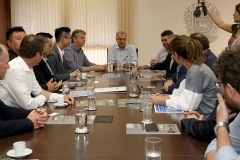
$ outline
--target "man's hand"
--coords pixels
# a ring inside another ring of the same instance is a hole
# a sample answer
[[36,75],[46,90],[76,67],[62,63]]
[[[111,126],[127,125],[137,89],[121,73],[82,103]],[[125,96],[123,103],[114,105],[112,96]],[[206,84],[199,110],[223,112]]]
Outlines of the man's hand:
[[167,93],[169,86],[172,86],[174,83],[172,79],[167,80],[164,84],[164,89]]
[[70,105],[73,105],[74,103],[74,99],[72,95],[65,95],[64,97],[64,101]]
[[45,90],[42,90],[39,95],[41,95],[45,96],[46,100],[48,100],[51,94],[52,93]]
[[107,68],[107,66],[105,65],[95,65],[95,70],[98,71],[105,71]]
[[217,98],[219,102],[219,104],[217,108],[217,115],[216,120],[217,122],[215,123],[218,123],[222,121],[223,122],[224,122],[228,123],[229,119],[229,114],[228,109],[222,96],[218,93],[217,94]]
[[37,110],[39,109],[31,111],[29,115],[26,117],[31,120],[34,126],[34,129],[37,129],[41,127],[45,127],[46,122],[47,118],[47,113],[44,111],[38,111],[41,109]]
[[166,100],[169,99],[169,96],[162,96],[159,94],[155,94],[157,95],[151,95],[150,97],[150,101],[152,101],[154,105],[155,104],[160,104],[165,105],[166,104]]
[[151,66],[155,66],[158,62],[158,60],[154,58],[153,60],[152,58],[150,62]]
[[76,70],[70,73],[71,78],[72,77],[76,77],[77,73],[81,72],[78,70]]
[[148,65],[144,65],[142,66],[138,66],[137,69],[140,70],[145,69],[149,69],[149,66]]
[[51,80],[46,84],[48,86],[48,90],[49,92],[53,92],[58,89],[57,83],[53,81],[53,78],[49,79]]
[[204,119],[204,115],[202,115],[196,111],[188,111],[190,112],[185,112],[183,113],[184,115],[185,120],[186,119],[190,118],[194,118],[198,120],[203,120]]
[[62,80],[60,80],[57,84],[57,90],[59,87],[60,86],[62,85]]
[[164,77],[164,73],[163,72],[160,72],[152,74],[152,77]]
[[45,109],[36,108],[38,109],[34,110],[39,114],[39,118],[37,118],[38,123],[40,126],[41,127],[45,127],[46,123],[46,122],[48,118],[47,111],[46,113]]

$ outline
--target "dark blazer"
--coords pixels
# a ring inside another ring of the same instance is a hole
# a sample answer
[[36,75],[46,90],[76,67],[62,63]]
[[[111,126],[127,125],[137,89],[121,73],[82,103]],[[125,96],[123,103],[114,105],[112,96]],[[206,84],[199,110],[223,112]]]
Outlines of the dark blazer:
[[171,54],[169,53],[166,57],[166,58],[163,62],[159,63],[158,63],[154,66],[150,67],[151,70],[166,70],[166,74],[165,78],[170,78],[176,71],[178,64],[175,62],[174,61],[170,70],[170,65],[172,58],[171,59]]
[[217,75],[218,77],[217,72],[213,67],[213,63],[216,61],[217,57],[212,53],[210,49],[208,51],[204,53],[204,55],[206,59],[205,63],[214,73],[217,78]]
[[48,63],[51,68],[54,75],[57,81],[61,80],[65,81],[69,79],[70,79],[70,72],[67,71],[64,66],[64,60],[63,63],[62,62],[59,51],[55,43],[52,48],[50,53],[47,57],[48,59]]
[[36,79],[41,87],[42,89],[47,90],[48,90],[48,86],[46,84],[48,83],[44,83],[43,77],[42,76],[40,72],[34,67],[33,68],[33,69]]
[[6,105],[0,100],[0,138],[13,135],[18,134],[29,131],[33,130],[34,126],[31,120],[27,118],[26,118],[29,114],[32,111],[13,107],[10,107]]
[[42,59],[40,63],[36,66],[35,67],[39,72],[41,74],[43,81],[45,84],[50,81],[51,78],[53,78],[53,74],[52,76],[51,72],[43,59]]
[[9,61],[10,61],[15,58],[18,57],[18,54],[17,54],[13,51],[10,49],[8,50],[9,56]]
[[168,94],[172,94],[173,90],[177,88],[179,88],[179,86],[183,79],[185,79],[187,72],[187,70],[182,64],[180,68],[178,72],[177,70],[171,77],[171,79],[172,79],[174,83],[173,85],[168,87],[167,95]]
[[[194,118],[187,119],[183,119],[181,120],[181,124],[182,130],[186,131],[188,133],[195,138],[202,141],[206,141],[208,142],[212,141],[215,137],[214,126],[215,128],[216,122],[216,109],[218,105],[218,100],[216,103],[216,106],[211,115],[207,118],[203,120],[198,120]],[[231,119],[230,118],[229,123],[233,121],[235,118],[235,117]]]

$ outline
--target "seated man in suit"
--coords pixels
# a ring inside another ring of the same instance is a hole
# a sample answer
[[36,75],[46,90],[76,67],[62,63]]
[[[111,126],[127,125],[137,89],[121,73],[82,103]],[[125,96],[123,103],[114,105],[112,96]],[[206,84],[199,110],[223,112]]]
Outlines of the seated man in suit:
[[68,47],[70,44],[71,40],[71,36],[70,32],[71,32],[70,28],[66,27],[61,27],[56,29],[55,30],[55,34],[56,44],[54,45],[53,46],[50,53],[47,57],[48,59],[48,63],[57,81],[61,81],[59,80],[65,81],[76,75],[79,71],[79,70],[72,71],[68,71],[64,66],[64,62],[65,63],[63,58],[64,52],[64,48]]
[[[155,58],[151,59],[151,65],[153,65],[153,66],[164,61],[165,60],[167,55],[168,55],[168,47],[167,40],[169,36],[173,34],[174,33],[170,30],[166,30],[162,32],[161,35],[161,40],[163,48],[160,50]],[[150,65],[145,65],[141,66],[138,66],[138,69],[146,69],[150,68]]]
[[93,63],[89,62],[89,61],[84,53],[82,48],[85,44],[85,42],[86,32],[82,30],[78,29],[77,29],[73,31],[72,36],[72,42],[68,48],[67,46],[64,50],[64,54],[63,58],[65,62],[64,64],[66,69],[71,71],[78,70],[79,70],[84,72],[93,70],[98,71],[105,71],[106,69],[106,65],[97,65]]
[[22,40],[26,35],[25,31],[24,31],[23,27],[19,26],[15,26],[17,27],[13,27],[7,30],[6,34],[7,44],[9,48],[8,53],[9,51],[9,57],[10,61],[15,58],[18,57],[19,53],[19,50],[20,44]]
[[206,61],[204,63],[213,71],[217,78],[217,73],[215,69],[213,67],[213,63],[217,58],[211,51],[209,48],[210,48],[209,45],[210,42],[209,41],[207,37],[200,33],[194,33],[190,35],[190,37],[197,40],[202,44],[203,48],[203,53],[206,59]]
[[39,36],[44,39],[45,43],[44,51],[43,53],[43,57],[39,64],[38,65],[33,67],[33,70],[35,74],[36,78],[38,82],[42,88],[42,89],[47,90],[51,92],[53,92],[57,90],[60,85],[61,85],[62,81],[59,81],[59,83],[56,83],[54,80],[54,75],[48,63],[47,62],[47,57],[50,53],[52,45],[52,35],[48,33],[40,32],[42,33],[38,33],[35,35]]
[[[168,53],[168,54],[165,60],[161,63],[156,63],[158,64],[152,63],[151,62],[151,66],[150,69],[153,70],[166,70],[166,73],[162,72],[159,72],[152,75],[152,76],[156,76],[161,77],[169,78],[177,71],[177,67],[178,65],[174,60],[171,53]],[[169,35],[167,39],[167,45],[168,43],[168,46],[171,41],[172,40],[178,35],[175,34],[171,34],[173,35]]]
[[127,33],[123,31],[120,31],[116,33],[116,39],[117,43],[113,45],[108,48],[108,63],[114,63],[113,65],[115,69],[117,66],[117,62],[119,62],[124,66],[122,67],[126,67],[127,63],[129,63],[132,65],[130,66],[135,66],[138,64],[138,60],[136,52],[136,48],[132,45],[126,43],[127,39]]
[[9,63],[10,67],[7,71],[4,80],[1,81],[0,90],[0,99],[6,104],[13,107],[21,107],[25,109],[35,109],[43,105],[47,101],[56,102],[59,97],[63,97],[65,101],[71,105],[75,102],[71,95],[66,95],[64,96],[60,94],[52,93],[42,89],[36,80],[35,75],[32,69],[37,64],[41,61],[45,43],[43,39],[38,36],[34,35],[28,35],[24,37],[21,43],[19,51],[19,57],[15,58]]
[[[45,127],[46,121],[48,117],[46,112],[45,111],[38,108],[39,109],[33,110],[27,110],[18,108],[10,107],[6,105],[0,100],[0,130],[1,130],[0,134],[0,138],[1,138],[30,131],[34,129]],[[0,80],[4,79],[6,72],[9,67],[8,60],[9,62],[9,56],[6,48],[1,44],[0,45]]]

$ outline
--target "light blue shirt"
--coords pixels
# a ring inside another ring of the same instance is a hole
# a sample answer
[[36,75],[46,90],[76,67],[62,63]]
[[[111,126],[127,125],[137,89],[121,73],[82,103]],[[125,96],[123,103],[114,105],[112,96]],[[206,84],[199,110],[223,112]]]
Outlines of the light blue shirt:
[[221,148],[217,152],[217,145],[217,139],[216,138],[209,144],[205,153],[205,159],[207,154],[207,153],[211,151],[216,151],[217,153],[215,159],[218,160],[240,160],[240,135],[239,137],[240,129],[240,116],[239,113],[232,123],[230,123],[229,128],[230,128],[230,132],[229,134],[233,147],[229,146],[225,146],[221,147]]
[[127,44],[126,45],[124,49],[119,48],[118,44],[116,44],[112,45],[112,46],[108,48],[108,63],[112,63],[119,62],[123,64],[128,63],[132,63],[136,66],[138,63],[136,51],[136,49],[133,45]]
[[168,55],[168,51],[164,48],[162,48],[158,53],[155,59],[157,59],[159,63],[163,62],[165,60],[167,55]]

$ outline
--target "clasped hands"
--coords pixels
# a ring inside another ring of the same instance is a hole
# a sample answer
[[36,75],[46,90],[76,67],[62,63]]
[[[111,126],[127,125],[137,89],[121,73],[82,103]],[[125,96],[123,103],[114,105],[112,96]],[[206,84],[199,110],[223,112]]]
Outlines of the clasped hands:
[[47,119],[48,119],[48,116],[45,110],[43,109],[38,108],[30,112],[30,114],[26,117],[31,120],[34,126],[34,129],[39,129],[37,128],[45,127]]

